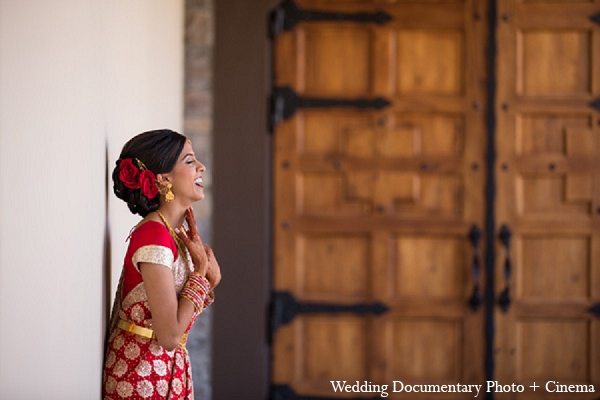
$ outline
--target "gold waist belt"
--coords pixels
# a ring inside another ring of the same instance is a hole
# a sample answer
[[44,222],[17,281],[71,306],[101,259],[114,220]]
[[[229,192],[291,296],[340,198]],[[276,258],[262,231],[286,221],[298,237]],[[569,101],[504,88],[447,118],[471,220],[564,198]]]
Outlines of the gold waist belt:
[[[128,332],[133,333],[146,338],[152,339],[156,338],[154,331],[151,329],[142,327],[124,320],[120,319],[118,322],[117,327]],[[184,333],[180,342],[180,345],[185,348],[186,342],[187,342],[188,332]]]
[[140,336],[152,339],[156,337],[153,330],[139,326],[133,323],[128,322],[124,320],[120,319],[118,322],[117,326],[123,330],[132,333],[136,334]]

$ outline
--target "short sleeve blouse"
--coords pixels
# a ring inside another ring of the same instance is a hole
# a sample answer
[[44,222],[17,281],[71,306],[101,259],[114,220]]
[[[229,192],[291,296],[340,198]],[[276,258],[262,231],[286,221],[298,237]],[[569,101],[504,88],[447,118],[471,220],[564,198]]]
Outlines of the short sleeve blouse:
[[146,262],[162,265],[173,270],[173,265],[178,256],[177,248],[174,240],[165,226],[159,222],[150,220],[144,223],[136,228],[130,236],[128,249],[125,256],[124,265],[123,296],[143,281],[139,268],[139,263]]

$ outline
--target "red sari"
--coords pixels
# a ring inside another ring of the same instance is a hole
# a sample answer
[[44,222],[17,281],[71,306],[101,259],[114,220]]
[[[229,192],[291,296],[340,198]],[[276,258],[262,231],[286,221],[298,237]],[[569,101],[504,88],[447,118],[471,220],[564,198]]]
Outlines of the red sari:
[[[118,319],[152,330],[152,316],[150,312],[143,280],[138,265],[142,262],[160,264],[172,270],[177,294],[181,291],[188,279],[191,269],[178,254],[175,242],[164,225],[155,221],[148,221],[136,228],[130,237],[130,242],[124,262],[123,273],[113,308],[103,376],[103,400],[129,399],[170,399],[193,400],[193,388],[190,359],[184,341],[173,351],[167,351],[159,345],[155,338],[148,338],[122,329],[117,326]],[[212,293],[204,302],[207,307],[212,301]],[[195,321],[196,314],[187,328],[185,337]]]

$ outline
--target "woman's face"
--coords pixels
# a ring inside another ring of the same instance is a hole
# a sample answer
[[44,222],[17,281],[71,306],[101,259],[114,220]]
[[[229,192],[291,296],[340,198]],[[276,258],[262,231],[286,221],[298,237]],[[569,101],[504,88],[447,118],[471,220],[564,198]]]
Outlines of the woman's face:
[[204,198],[204,188],[202,185],[202,173],[206,170],[205,166],[196,159],[191,143],[187,140],[172,171],[168,174],[171,179],[172,186],[171,190],[175,196],[176,200],[193,203]]

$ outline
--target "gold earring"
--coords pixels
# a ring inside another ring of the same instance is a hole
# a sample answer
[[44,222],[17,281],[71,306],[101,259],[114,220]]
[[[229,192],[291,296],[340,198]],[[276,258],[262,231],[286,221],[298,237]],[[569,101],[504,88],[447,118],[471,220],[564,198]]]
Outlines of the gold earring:
[[167,192],[165,195],[165,199],[167,202],[171,202],[173,201],[175,196],[171,190],[172,184],[170,183],[168,184],[167,185]]
[[175,196],[171,190],[172,185],[173,184],[169,183],[168,184],[164,186],[159,190],[161,194],[163,194],[165,197],[165,201],[167,202],[171,202],[173,201]]

